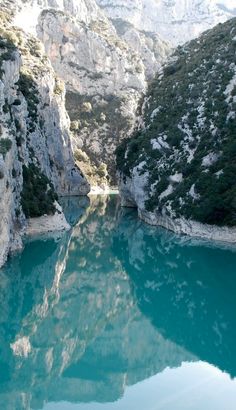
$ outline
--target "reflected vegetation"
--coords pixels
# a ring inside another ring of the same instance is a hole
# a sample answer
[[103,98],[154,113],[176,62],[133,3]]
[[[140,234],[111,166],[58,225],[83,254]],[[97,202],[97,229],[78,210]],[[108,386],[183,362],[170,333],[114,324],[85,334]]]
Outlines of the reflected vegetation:
[[171,232],[146,225],[136,219],[133,212],[128,210],[119,221],[119,227],[114,239],[113,248],[117,256],[128,273],[132,284],[132,288],[140,310],[162,334],[166,338],[181,346],[201,359],[215,365],[232,376],[236,378],[236,297],[236,251],[235,247],[226,246],[175,235]]
[[10,260],[4,269],[0,271],[0,408],[5,410],[42,409],[45,402],[113,402],[122,397],[127,387],[162,372],[167,368],[179,368],[183,362],[205,361],[228,373],[232,378],[236,376],[236,271],[236,253],[234,249],[223,249],[176,236],[161,229],[148,226],[137,219],[135,210],[121,210],[116,196],[91,196],[90,200],[83,198],[63,199],[62,204],[68,221],[75,226],[69,232],[50,238],[40,238],[26,243],[24,252]]

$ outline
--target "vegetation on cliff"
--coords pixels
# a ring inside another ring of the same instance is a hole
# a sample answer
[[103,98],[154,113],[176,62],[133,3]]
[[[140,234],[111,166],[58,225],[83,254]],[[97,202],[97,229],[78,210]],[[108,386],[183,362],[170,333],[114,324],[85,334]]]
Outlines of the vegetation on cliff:
[[24,213],[27,218],[32,217],[37,217],[41,216],[45,214],[54,214],[56,210],[55,203],[58,197],[51,182],[49,180],[40,170],[38,167],[31,163],[28,167],[23,164],[23,189],[21,195],[21,203]]
[[203,34],[200,38],[196,39],[177,49],[169,62],[149,86],[144,111],[143,126],[136,131],[132,138],[125,141],[117,150],[117,165],[120,172],[126,177],[132,178],[134,167],[140,176],[145,174],[147,179],[146,190],[146,209],[150,211],[159,211],[173,217],[182,217],[210,224],[234,226],[236,222],[236,164],[235,160],[236,152],[236,19],[233,19]]

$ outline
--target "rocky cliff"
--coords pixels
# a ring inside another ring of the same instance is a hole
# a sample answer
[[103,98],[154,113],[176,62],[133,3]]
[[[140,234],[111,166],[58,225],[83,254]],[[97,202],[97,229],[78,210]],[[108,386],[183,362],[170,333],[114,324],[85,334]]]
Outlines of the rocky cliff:
[[60,77],[66,79],[67,89],[66,99],[68,111],[72,120],[72,130],[74,134],[73,142],[76,156],[79,162],[83,162],[83,155],[77,149],[85,151],[91,162],[96,166],[94,173],[101,174],[100,177],[105,177],[107,173],[107,167],[113,183],[115,174],[113,153],[118,141],[130,132],[134,123],[137,106],[140,96],[145,88],[145,81],[143,64],[138,54],[131,52],[127,44],[120,40],[111,24],[105,18],[93,20],[86,24],[80,20],[54,10],[44,10],[40,16],[38,29],[40,37],[45,46],[46,52]]
[[[12,7],[16,24],[26,30],[37,33],[38,37],[42,40],[47,54],[59,77],[66,81],[66,105],[72,122],[73,144],[75,155],[79,164],[93,184],[98,182],[107,184],[107,178],[109,173],[110,184],[115,182],[114,156],[114,150],[120,140],[131,131],[135,121],[135,114],[140,96],[145,90],[146,82],[143,63],[139,54],[120,38],[112,24],[106,17],[93,0],[89,0],[66,2],[40,2],[34,1],[18,2],[18,10],[15,3]],[[25,24],[28,15],[32,16],[30,25]]]
[[63,84],[56,76],[47,57],[43,53],[40,43],[32,37],[24,34],[21,30],[11,28],[11,15],[2,7],[0,17],[1,22],[0,41],[0,198],[0,265],[4,262],[9,252],[21,246],[21,238],[22,230],[26,225],[25,218],[34,217],[39,217],[45,214],[56,214],[54,222],[58,228],[68,227],[63,215],[56,204],[57,195],[73,195],[86,194],[89,189],[88,184],[74,162],[70,140],[70,121],[65,109],[65,93]]
[[137,206],[141,217],[151,224],[158,224],[178,232],[221,240],[236,242],[236,221],[235,146],[236,124],[236,68],[235,64],[236,42],[236,19],[233,19],[207,32],[199,38],[176,50],[169,63],[158,74],[155,80],[150,86],[143,109],[144,113],[140,127],[130,140],[126,140],[117,151],[117,164],[121,174],[121,191],[124,203]]
[[168,40],[174,46],[184,43],[199,35],[204,31],[214,26],[219,22],[223,22],[236,15],[236,9],[231,0],[170,0],[97,0],[97,2],[107,15],[112,21],[121,20],[132,25],[137,32],[146,33],[158,33],[163,39]]
[[152,79],[170,52],[170,44],[174,46],[196,36],[204,30],[232,16],[235,10],[221,7],[208,0],[196,1],[171,1],[137,0],[133,1],[113,0],[74,0],[70,1],[54,0],[31,0],[12,2],[12,0],[5,0],[15,15],[15,24],[32,33],[36,33],[43,43],[54,68],[59,76],[66,82],[66,104],[72,122],[73,146],[77,162],[93,185],[115,184],[114,150],[123,138],[131,134],[136,118],[138,102],[146,88],[148,80]]

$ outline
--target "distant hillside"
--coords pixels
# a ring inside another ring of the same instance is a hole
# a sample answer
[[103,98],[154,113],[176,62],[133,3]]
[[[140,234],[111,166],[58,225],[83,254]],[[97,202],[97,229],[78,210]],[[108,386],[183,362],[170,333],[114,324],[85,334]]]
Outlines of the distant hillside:
[[108,0],[97,0],[97,2],[107,15],[107,16],[113,20],[119,19],[130,23],[137,30],[147,33],[151,32],[156,33],[164,39],[169,41],[173,46],[177,46],[186,42],[200,35],[203,31],[211,28],[220,22],[224,22],[228,19],[234,17],[236,12],[236,6],[233,0],[193,0],[189,1],[183,0]]

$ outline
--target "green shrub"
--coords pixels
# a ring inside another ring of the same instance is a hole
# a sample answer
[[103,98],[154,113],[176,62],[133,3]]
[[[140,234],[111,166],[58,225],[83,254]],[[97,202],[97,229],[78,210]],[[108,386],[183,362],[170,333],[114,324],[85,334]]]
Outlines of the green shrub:
[[8,138],[1,138],[0,141],[0,154],[2,154],[5,159],[6,153],[11,149],[12,145],[12,141]]
[[38,122],[38,109],[39,99],[38,92],[36,84],[34,80],[30,74],[20,72],[20,77],[18,83],[18,88],[24,96],[27,102],[27,104],[29,115],[29,119],[28,123],[29,131],[31,132],[35,131],[37,122]]
[[54,94],[59,95],[63,94],[65,90],[65,86],[63,82],[63,81],[58,78],[55,78]]
[[9,105],[6,99],[5,102],[3,106],[3,111],[5,114],[9,112]]
[[32,217],[39,217],[45,214],[52,215],[55,213],[56,209],[54,203],[58,198],[58,197],[51,182],[49,180],[40,170],[36,165],[30,164],[28,167],[23,164],[23,189],[21,195],[21,202],[22,208],[24,213],[27,218]]
[[12,170],[12,177],[15,178],[16,178],[17,174],[16,170],[15,169],[14,167]]
[[101,163],[98,168],[97,171],[97,172],[99,176],[99,177],[103,178],[107,176],[107,165],[105,163]]
[[13,105],[17,106],[21,105],[21,100],[19,99],[15,99],[13,103]]

